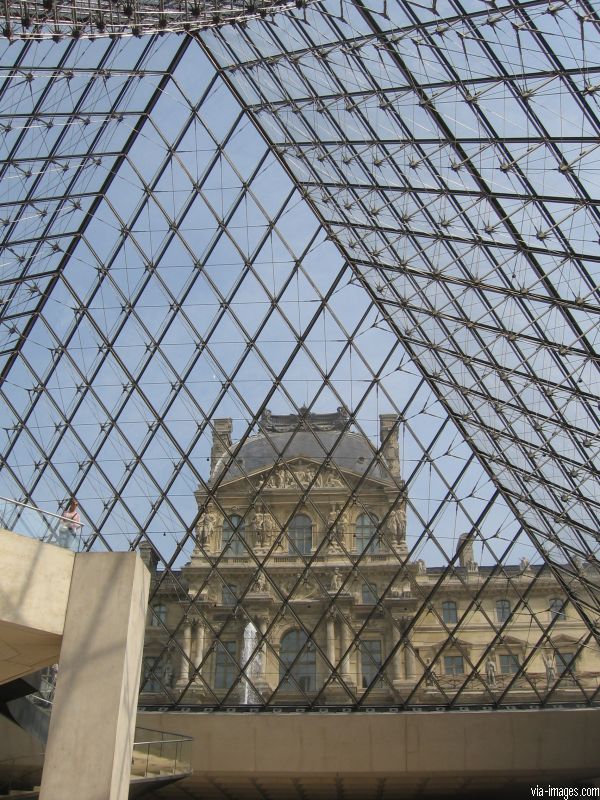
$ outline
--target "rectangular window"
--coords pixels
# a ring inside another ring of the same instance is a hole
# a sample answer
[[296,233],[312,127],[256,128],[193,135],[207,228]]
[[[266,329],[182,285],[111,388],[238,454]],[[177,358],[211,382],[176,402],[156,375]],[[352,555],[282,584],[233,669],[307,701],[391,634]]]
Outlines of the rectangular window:
[[566,619],[565,604],[563,600],[555,598],[550,601],[550,610],[551,620],[556,620],[561,621]]
[[501,674],[507,674],[505,675],[516,674],[519,670],[520,665],[518,656],[511,654],[502,654],[499,656],[500,670]]
[[362,597],[361,595],[362,604],[369,605],[374,605],[378,602],[377,589],[375,586],[367,583],[362,584]]
[[222,605],[227,606],[235,606],[237,601],[236,596],[237,587],[232,584],[225,584],[222,588]]
[[457,609],[457,604],[453,601],[446,601],[442,603],[442,618],[444,623],[449,624],[456,624],[458,620]]
[[163,686],[169,685],[170,681],[169,671],[167,667],[167,663],[164,657],[147,656],[143,658],[143,679],[142,681],[143,687],[142,691],[150,693],[158,693],[163,691]]
[[362,680],[362,687],[367,688],[379,672],[382,664],[382,645],[381,640],[361,640],[361,658]]
[[232,685],[237,677],[239,671],[236,662],[237,647],[235,641],[227,641],[223,642],[217,642],[215,650],[216,657],[215,664],[215,689],[229,689]]
[[310,692],[315,690],[314,682],[311,675],[303,675],[296,678],[296,681],[301,691],[306,692]]
[[506,622],[509,618],[511,612],[511,608],[510,601],[506,599],[496,601],[496,614],[498,623],[502,624]]
[[555,661],[558,675],[562,675],[566,673],[567,675],[571,674],[574,669],[574,654],[571,652],[565,652],[557,651]]
[[444,656],[444,673],[447,675],[464,675],[464,661],[462,656]]

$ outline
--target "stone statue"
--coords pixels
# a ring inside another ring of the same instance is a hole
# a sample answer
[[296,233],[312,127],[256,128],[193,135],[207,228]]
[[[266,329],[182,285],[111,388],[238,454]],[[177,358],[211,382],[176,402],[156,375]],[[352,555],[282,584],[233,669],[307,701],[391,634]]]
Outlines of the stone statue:
[[546,675],[548,686],[556,682],[557,676],[556,666],[554,656],[554,654],[549,654],[544,657],[544,661],[546,670]]
[[209,543],[214,532],[216,524],[216,514],[209,506],[201,516],[196,529],[199,535],[199,541],[201,546],[204,546]]
[[426,658],[425,663],[425,684],[430,687],[434,685],[436,677],[435,671],[432,665],[430,658]]
[[263,512],[259,510],[257,510],[254,515],[254,524],[256,539],[256,543],[258,547],[262,548],[265,546],[266,542],[265,516]]
[[334,593],[339,591],[342,585],[342,577],[339,569],[335,568],[332,575],[331,581],[330,592]]
[[340,535],[338,517],[338,507],[332,505],[332,509],[329,513],[327,520],[327,524],[330,529],[329,536],[329,553],[336,554],[341,552],[339,537]]
[[[271,547],[278,534],[278,526],[276,521],[271,513],[267,511],[264,515],[264,526],[266,545],[267,547]],[[279,547],[280,548],[284,545],[280,540]]]
[[326,486],[333,487],[338,487],[340,488],[344,486],[342,479],[338,475],[331,471],[328,471],[324,477],[324,481]]
[[337,541],[346,544],[347,540],[347,536],[350,529],[350,515],[348,509],[340,515],[337,525]]
[[173,669],[170,657],[167,657],[164,665],[163,674],[163,682],[166,687],[171,688],[173,680]]
[[417,569],[419,574],[426,574],[427,569],[425,561],[423,559],[419,559],[416,563],[417,563]]
[[523,572],[527,572],[525,571],[529,570],[530,563],[528,559],[524,557],[521,557],[520,562],[520,570]]
[[493,655],[489,654],[486,661],[486,676],[488,685],[492,687],[496,686],[496,664],[495,659]]
[[389,513],[387,523],[387,529],[391,536],[394,545],[399,545],[405,541],[405,532],[403,524],[402,515],[395,509]]
[[265,574],[261,571],[258,575],[255,581],[253,588],[255,592],[259,593],[264,594],[268,593],[268,583]]

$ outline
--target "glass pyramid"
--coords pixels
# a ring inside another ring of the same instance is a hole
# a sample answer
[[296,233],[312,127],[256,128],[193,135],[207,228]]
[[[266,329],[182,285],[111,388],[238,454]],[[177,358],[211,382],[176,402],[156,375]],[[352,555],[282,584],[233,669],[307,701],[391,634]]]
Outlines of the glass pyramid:
[[0,296],[1,494],[56,512],[73,495],[80,502],[89,550],[139,549],[153,573],[141,699],[143,706],[249,710],[531,707],[597,704],[600,669],[598,646],[598,240],[598,26],[595,5],[581,2],[364,3],[337,2],[209,7],[119,5],[112,24],[76,4],[8,5],[2,46],[0,226],[3,254]]

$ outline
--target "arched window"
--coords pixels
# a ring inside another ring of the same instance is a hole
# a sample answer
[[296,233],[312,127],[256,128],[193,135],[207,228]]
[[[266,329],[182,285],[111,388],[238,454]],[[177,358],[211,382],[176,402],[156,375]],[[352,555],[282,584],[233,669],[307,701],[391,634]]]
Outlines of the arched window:
[[378,552],[379,548],[376,532],[377,532],[378,520],[374,514],[360,514],[357,519],[355,531],[356,551],[359,553],[365,552],[372,553]]
[[312,547],[312,524],[310,518],[304,514],[297,514],[292,520],[288,527],[289,547],[289,554],[310,554]]
[[553,621],[556,620],[560,621],[566,619],[565,604],[563,600],[559,598],[555,598],[550,600],[550,606],[549,604],[551,620]]
[[225,519],[223,523],[222,534],[223,551],[228,555],[233,556],[247,555],[247,551],[244,543],[245,537],[244,524],[241,517],[236,514],[231,514],[229,520]]
[[167,610],[166,605],[161,603],[157,603],[152,605],[151,609],[150,624],[151,627],[159,627],[166,622],[166,618]]
[[456,602],[452,601],[444,601],[442,604],[442,618],[444,623],[449,624],[455,624],[458,622],[457,607]]
[[496,614],[498,623],[503,623],[507,621],[510,615],[511,608],[510,607],[510,601],[506,599],[496,600]]
[[[285,687],[294,692],[299,688],[305,692],[316,691],[316,661],[314,647],[307,643],[307,635],[301,630],[291,630],[282,637],[280,644],[280,680],[283,680],[287,669],[295,662],[287,677]],[[299,653],[299,657],[295,660]]]

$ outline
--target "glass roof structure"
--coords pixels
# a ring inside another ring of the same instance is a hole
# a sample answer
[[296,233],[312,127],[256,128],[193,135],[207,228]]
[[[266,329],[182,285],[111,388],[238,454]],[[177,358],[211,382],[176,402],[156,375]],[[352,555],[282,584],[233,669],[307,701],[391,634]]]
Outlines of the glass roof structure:
[[[600,409],[598,371],[600,29],[597,6],[583,0],[432,2],[332,0],[317,3],[200,5],[96,3],[18,3],[5,2],[0,95],[2,269],[0,275],[0,494],[53,511],[71,495],[79,500],[91,550],[127,550],[150,542],[159,560],[159,576],[181,595],[181,620],[164,628],[164,647],[181,653],[184,620],[204,609],[180,573],[200,545],[196,523],[211,503],[227,516],[218,495],[233,469],[253,489],[252,510],[267,500],[239,453],[260,434],[268,437],[274,471],[308,432],[323,450],[313,483],[298,488],[298,509],[312,507],[320,472],[330,468],[341,436],[361,436],[364,473],[381,468],[394,435],[399,435],[400,480],[391,479],[390,509],[405,498],[408,553],[397,555],[397,572],[422,560],[441,576],[430,594],[420,596],[416,617],[429,613],[448,575],[462,581],[470,610],[483,607],[486,585],[471,586],[458,568],[460,536],[467,534],[490,579],[500,576],[520,598],[509,614],[530,613],[533,641],[546,646],[555,622],[532,613],[528,601],[545,563],[588,630],[577,649],[597,647],[600,613],[598,450]],[[343,616],[343,588],[334,593],[318,579],[316,555],[302,554],[300,575],[314,580],[326,608]],[[266,555],[248,554],[277,591],[282,612],[294,615],[294,586],[278,585]],[[343,706],[362,709],[395,654],[390,652],[361,696],[348,685]],[[482,664],[469,660],[463,680],[443,695],[442,707],[457,707]],[[265,411],[306,420],[290,437],[264,427]],[[219,472],[211,473],[211,452],[225,418],[234,426]],[[338,410],[345,422],[339,437],[320,435],[310,419]],[[314,630],[299,621],[308,642],[328,658],[332,680],[342,673],[343,654],[332,664]],[[247,613],[243,591],[214,639],[225,641],[227,626]],[[327,524],[332,532],[347,509],[363,502],[349,483],[346,501]],[[458,631],[439,619],[443,648],[461,646]],[[511,685],[489,695],[490,708],[512,703]],[[380,588],[370,616],[384,614],[391,585]],[[503,641],[510,620],[492,623],[491,649]],[[345,552],[349,580],[361,575],[362,558]],[[379,416],[399,420],[387,442],[380,439]],[[596,705],[598,692],[579,686],[575,703]],[[555,686],[535,690],[539,707],[556,701]],[[232,692],[207,703],[215,708],[240,706]],[[251,679],[240,654],[234,661],[237,682]],[[168,706],[186,705],[185,687],[169,693]],[[360,642],[370,618],[352,632],[348,648]],[[319,692],[301,701],[309,710],[324,703]],[[396,702],[399,709],[415,707],[410,691]],[[278,707],[277,689],[257,706]],[[378,520],[376,536],[386,537],[388,518]],[[290,539],[285,521],[276,532],[280,542]],[[224,569],[220,555],[211,562],[211,575]]]

